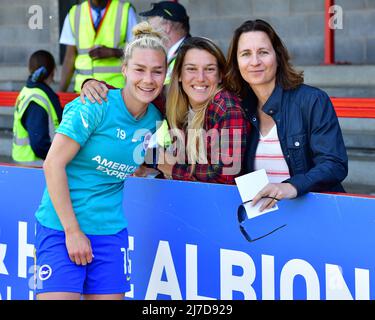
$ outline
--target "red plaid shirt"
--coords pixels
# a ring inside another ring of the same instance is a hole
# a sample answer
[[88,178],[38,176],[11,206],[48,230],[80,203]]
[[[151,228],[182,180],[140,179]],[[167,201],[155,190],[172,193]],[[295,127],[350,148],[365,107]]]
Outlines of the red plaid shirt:
[[215,183],[234,184],[234,178],[242,173],[242,165],[244,160],[247,138],[250,131],[250,124],[242,110],[239,98],[225,90],[221,90],[214,98],[207,108],[205,116],[204,125],[203,129],[209,132],[218,133],[213,135],[207,134],[211,137],[207,139],[206,145],[207,163],[196,163],[194,173],[191,175],[191,164],[175,164],[173,167],[172,177],[179,180],[198,181]]

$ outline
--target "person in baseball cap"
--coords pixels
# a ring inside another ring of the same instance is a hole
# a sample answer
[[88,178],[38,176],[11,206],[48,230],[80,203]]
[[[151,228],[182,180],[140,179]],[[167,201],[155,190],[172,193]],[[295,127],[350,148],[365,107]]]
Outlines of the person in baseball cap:
[[149,17],[157,16],[162,17],[167,20],[169,20],[184,23],[188,25],[189,23],[189,17],[186,12],[184,6],[177,2],[167,1],[160,1],[162,2],[152,3],[152,8],[148,11],[146,11],[139,13],[140,16]]
[[189,17],[184,6],[177,2],[169,1],[163,1],[151,4],[152,8],[150,10],[139,13],[139,16],[146,17],[149,23],[156,29],[161,29],[166,35],[168,39],[165,44],[168,49],[168,53],[167,57],[168,61],[168,70],[165,84],[169,84],[171,74],[178,51],[184,40],[190,36],[190,32]]

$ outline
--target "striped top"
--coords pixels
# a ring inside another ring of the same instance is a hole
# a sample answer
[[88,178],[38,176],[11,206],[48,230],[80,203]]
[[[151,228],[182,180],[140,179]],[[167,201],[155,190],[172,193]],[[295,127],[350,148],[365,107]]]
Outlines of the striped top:
[[257,170],[261,169],[265,169],[270,183],[280,183],[286,179],[290,178],[290,175],[288,167],[281,149],[280,142],[278,137],[276,125],[275,124],[268,134],[264,137],[260,132],[260,137],[255,156],[254,169]]

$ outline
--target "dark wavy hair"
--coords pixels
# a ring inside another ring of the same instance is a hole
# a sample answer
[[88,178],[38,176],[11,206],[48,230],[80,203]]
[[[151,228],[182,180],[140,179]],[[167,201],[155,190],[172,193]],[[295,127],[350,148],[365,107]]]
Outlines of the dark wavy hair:
[[237,54],[239,38],[244,33],[255,31],[261,31],[267,34],[271,42],[276,54],[277,63],[278,65],[276,75],[276,83],[285,89],[292,89],[303,83],[304,79],[303,76],[303,72],[296,71],[290,62],[290,56],[287,49],[271,25],[265,21],[260,19],[248,20],[235,30],[228,50],[227,61],[227,67],[224,80],[229,89],[242,97],[246,96],[246,91],[249,87],[247,83],[242,77],[238,67]]

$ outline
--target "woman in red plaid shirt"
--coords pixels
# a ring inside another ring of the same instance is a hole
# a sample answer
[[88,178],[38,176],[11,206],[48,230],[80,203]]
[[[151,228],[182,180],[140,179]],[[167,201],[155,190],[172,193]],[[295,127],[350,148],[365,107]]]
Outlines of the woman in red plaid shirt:
[[164,157],[159,157],[158,169],[168,178],[183,180],[219,183],[234,184],[234,178],[241,174],[246,144],[246,138],[250,130],[250,126],[241,107],[239,99],[232,93],[224,89],[223,76],[226,64],[225,58],[219,47],[210,40],[202,37],[191,37],[185,41],[178,54],[172,76],[170,87],[167,94],[166,111],[167,120],[171,128],[171,133],[174,138],[174,151],[164,153]]

